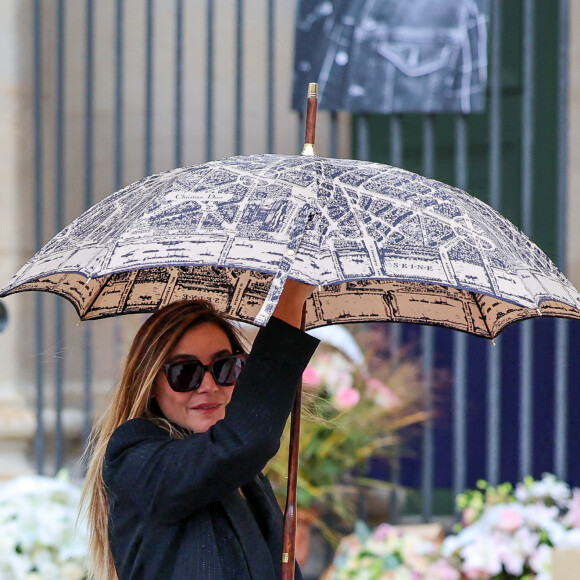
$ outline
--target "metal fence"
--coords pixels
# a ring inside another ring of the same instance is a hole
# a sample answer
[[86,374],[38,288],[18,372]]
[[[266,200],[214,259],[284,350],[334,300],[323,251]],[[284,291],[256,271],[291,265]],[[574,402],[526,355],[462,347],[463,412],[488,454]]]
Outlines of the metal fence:
[[[30,0],[33,88],[34,246],[38,248],[84,208],[139,177],[176,166],[195,164],[225,155],[255,152],[297,153],[302,145],[302,120],[289,109],[292,60],[293,7],[280,0],[87,0]],[[402,464],[390,477],[421,489],[421,515],[426,521],[433,517],[434,489],[445,486],[458,493],[480,476],[494,482],[544,470],[579,479],[579,473],[570,473],[571,412],[580,402],[568,391],[578,372],[567,354],[578,338],[565,320],[553,323],[529,321],[492,343],[426,326],[418,330],[394,325],[393,340],[400,345],[413,332],[419,332],[427,408],[434,409],[433,370],[446,365],[452,374],[452,428],[442,430],[435,417],[424,429],[418,458]],[[37,416],[36,467],[42,473],[67,463],[66,428],[63,411],[67,406],[69,371],[77,377],[83,393],[79,407],[82,417],[81,442],[85,442],[92,422],[96,383],[113,385],[127,330],[124,321],[88,323],[76,329],[63,300],[37,294],[34,298],[35,375]],[[505,1],[490,0],[489,85],[487,99],[487,200],[500,211],[511,198],[519,199],[520,227],[534,238],[535,162],[538,156],[536,135],[537,101],[537,0],[513,2],[521,13],[521,78],[519,191],[510,191],[503,182],[502,130],[506,119],[502,74],[505,51],[502,42],[513,23],[504,22]],[[420,173],[438,176],[438,117],[394,115],[383,119],[384,134],[368,116],[354,117],[351,134],[345,114],[321,114],[319,153],[329,156],[350,156],[375,160],[378,140],[388,159],[377,159],[408,168],[408,122],[420,128]],[[560,0],[552,41],[557,49],[557,92],[553,105],[556,123],[555,261],[565,265],[567,58],[568,1]],[[469,191],[473,128],[474,118],[459,114],[445,125],[453,131],[453,181]],[[47,448],[47,406],[54,408],[54,448]],[[538,437],[550,440],[551,450],[538,459]],[[547,420],[537,408],[540,374],[543,406],[552,413]],[[45,352],[56,353],[48,373]],[[506,434],[518,441],[517,448],[506,446]],[[352,134],[356,147],[347,151]],[[472,418],[474,405],[482,412]]]

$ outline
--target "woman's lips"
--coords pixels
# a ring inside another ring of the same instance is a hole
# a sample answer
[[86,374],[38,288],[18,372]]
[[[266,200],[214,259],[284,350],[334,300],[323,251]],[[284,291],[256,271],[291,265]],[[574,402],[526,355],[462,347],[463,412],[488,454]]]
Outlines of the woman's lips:
[[192,410],[196,411],[207,412],[207,413],[212,412],[218,409],[222,406],[220,403],[203,403],[205,404],[201,404],[194,406],[196,407],[192,407]]

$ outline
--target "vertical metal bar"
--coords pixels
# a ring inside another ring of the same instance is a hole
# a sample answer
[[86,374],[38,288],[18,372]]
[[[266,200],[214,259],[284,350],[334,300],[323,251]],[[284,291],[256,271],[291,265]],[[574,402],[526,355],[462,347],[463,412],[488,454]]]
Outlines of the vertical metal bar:
[[181,167],[183,163],[183,64],[183,23],[184,19],[183,10],[183,0],[175,0],[175,112],[174,125],[175,143],[175,163],[176,167]]
[[330,111],[330,149],[329,153],[331,158],[336,158],[338,154],[338,115],[336,111]]
[[268,29],[267,80],[268,84],[267,91],[267,153],[274,153],[275,141],[275,77],[274,79],[275,71],[274,67],[275,61],[275,47],[274,43],[275,35],[275,5],[274,0],[268,0],[268,14],[267,25]]
[[364,114],[358,114],[357,117],[357,126],[358,148],[358,156],[360,160],[369,160],[370,156],[370,147],[369,138],[370,140],[368,125],[368,115]]
[[305,116],[304,111],[298,111],[297,124],[297,144],[296,151],[301,152],[304,144],[305,136]]
[[[522,228],[525,233],[531,236],[533,228],[532,216],[533,200],[534,106],[534,53],[535,49],[534,18],[534,0],[524,0],[523,7],[523,59],[522,82],[523,88],[522,111],[522,197],[521,201],[522,215]],[[520,424],[520,449],[519,476],[523,477],[532,472],[533,456],[533,330],[532,321],[524,321],[520,327],[520,410],[519,414]]]
[[206,23],[207,27],[207,48],[206,61],[207,65],[206,74],[206,152],[205,150],[206,161],[213,160],[213,123],[214,109],[213,105],[214,61],[214,0],[207,0],[207,19]]
[[535,104],[534,85],[535,81],[534,68],[535,37],[534,24],[535,26],[534,0],[523,0],[523,23],[524,27],[523,34],[522,61],[522,87],[523,91],[522,100],[522,155],[521,159],[522,169],[522,187],[521,199],[522,229],[527,235],[531,236],[533,232],[533,164],[534,142],[534,110]]
[[[423,430],[422,453],[422,516],[425,521],[430,521],[432,517],[433,505],[434,470],[434,433],[432,420],[428,419]],[[434,364],[434,350],[435,328],[430,326],[423,326],[421,330],[421,336],[423,363],[424,399],[424,408],[428,413],[432,413],[433,405],[432,381]],[[434,115],[426,115],[423,119],[423,138],[422,157],[423,171],[426,176],[432,177],[434,172],[435,154]]]
[[[466,488],[467,434],[467,362],[468,358],[467,335],[461,332],[455,332],[453,336],[453,366],[454,388],[454,410],[453,414],[454,428],[454,439],[453,484],[455,497]],[[465,115],[456,115],[455,120],[455,178],[457,187],[467,190],[467,166],[468,162],[467,155],[467,127]]]
[[[42,62],[42,5],[41,0],[35,0],[33,17],[34,85],[34,201],[35,215],[34,238],[35,250],[40,250],[43,240],[43,227],[42,223],[43,209],[43,189],[42,185],[43,167],[43,118],[42,95],[43,85]],[[35,374],[36,408],[35,461],[37,474],[43,474],[45,461],[45,432],[43,412],[44,408],[44,363],[43,359],[44,347],[44,306],[43,293],[35,292]]]
[[423,133],[422,137],[423,141],[422,152],[422,160],[423,174],[428,177],[433,177],[435,161],[435,146],[434,123],[434,115],[428,114],[423,117]]
[[153,169],[153,165],[152,161],[153,157],[153,43],[154,39],[153,12],[153,0],[147,0],[146,9],[146,55],[145,62],[146,68],[145,91],[145,140],[144,163],[144,171],[146,175],[150,175]]
[[[115,29],[115,75],[114,98],[114,115],[115,119],[114,136],[114,149],[115,153],[114,168],[114,179],[115,189],[118,190],[123,186],[123,133],[124,129],[123,98],[124,85],[123,68],[124,59],[123,50],[124,8],[124,0],[116,0]],[[116,316],[113,325],[113,334],[114,356],[115,362],[121,359],[122,341],[121,322]]]
[[236,0],[236,88],[235,111],[235,151],[236,155],[241,155],[243,148],[243,57],[243,51],[244,47],[243,38],[243,22],[244,0]]
[[[389,115],[390,131],[390,164],[396,167],[401,167],[403,162],[403,144],[402,123],[401,116],[397,114]],[[393,355],[398,360],[402,343],[403,324],[392,324],[390,327],[390,335],[392,342],[392,348]]]
[[[501,180],[502,172],[501,151],[502,147],[501,134],[502,113],[501,100],[502,0],[493,0],[491,10],[491,36],[490,59],[491,73],[489,79],[490,86],[489,109],[490,122],[489,127],[489,199],[490,205],[500,212],[501,208]],[[500,479],[501,397],[501,366],[502,340],[500,336],[487,346],[487,453],[486,476],[491,485],[497,485]]]
[[455,118],[455,176],[456,186],[466,191],[468,184],[468,148],[467,144],[468,140],[466,115],[457,115]]
[[558,221],[557,228],[557,258],[560,269],[564,271],[566,267],[567,249],[567,223],[566,219],[568,186],[567,174],[568,166],[568,102],[569,46],[570,0],[559,0],[559,17],[558,26],[559,30],[558,49],[558,84],[557,107],[557,205],[557,217]]
[[[430,417],[425,423],[423,430],[422,449],[422,517],[425,522],[431,521],[433,509],[434,465],[434,439],[433,422]],[[433,391],[434,345],[435,327],[424,325],[421,329],[423,381],[424,403],[424,410],[431,414],[433,409]]]
[[568,444],[568,382],[569,346],[569,321],[565,319],[556,319],[555,346],[555,368],[554,375],[555,393],[554,416],[554,472],[561,480],[566,481],[568,474],[568,456],[567,452]]
[[[559,0],[559,7],[558,96],[558,108],[557,112],[558,124],[557,142],[558,160],[557,183],[557,202],[558,206],[557,217],[557,258],[560,268],[564,270],[566,265],[566,245],[567,229],[566,225],[567,203],[567,176],[568,154],[567,148],[568,132],[567,126],[568,120],[568,59],[569,27],[569,0]],[[567,408],[568,390],[569,334],[568,321],[564,319],[557,319],[555,331],[555,367],[554,382],[555,386],[554,425],[554,472],[561,480],[566,480],[568,475],[567,460],[568,434],[567,430],[568,416]]]
[[393,166],[400,167],[403,161],[403,146],[402,125],[401,116],[397,114],[394,114],[389,116],[390,126],[390,162]]
[[123,35],[124,13],[124,0],[116,0],[116,15],[115,44],[116,48],[115,63],[115,131],[114,139],[115,155],[115,188],[120,189],[123,182],[123,92]]
[[489,187],[490,193],[489,202],[497,211],[501,211],[501,174],[502,170],[501,155],[501,130],[502,118],[501,97],[502,37],[502,0],[492,0],[491,15],[491,35],[489,89],[490,93],[489,102],[489,115],[490,119],[489,130],[489,140],[490,144],[489,157]]
[[487,351],[487,441],[488,450],[487,452],[486,475],[487,479],[491,485],[498,485],[500,480],[501,438],[501,358],[502,352],[501,341],[496,338],[494,343],[488,344]]
[[399,521],[400,517],[399,495],[397,492],[401,482],[401,467],[400,458],[397,456],[392,459],[391,464],[391,469],[390,478],[393,488],[389,496],[389,502],[388,506],[389,510],[389,522],[395,526]]
[[466,402],[467,378],[467,335],[461,332],[455,332],[453,344],[453,375],[454,379],[453,430],[454,443],[453,448],[453,482],[454,496],[458,495],[465,489],[466,483],[467,437],[466,420],[467,406]]
[[[93,180],[93,122],[94,104],[93,100],[94,86],[94,30],[93,26],[94,14],[94,0],[87,0],[86,7],[86,66],[85,89],[85,208],[92,206]],[[88,442],[92,421],[92,392],[93,370],[92,347],[92,332],[90,324],[85,324],[83,332],[83,357],[84,361],[83,370],[83,391],[84,395],[83,408],[84,412],[82,434],[83,447]]]
[[[64,159],[65,155],[64,113],[65,97],[65,0],[58,0],[57,5],[56,86],[56,120],[55,165],[55,227],[58,232],[64,227],[64,209],[65,175]],[[64,400],[63,396],[64,378],[64,339],[63,302],[61,298],[55,298],[55,348],[56,352],[55,365],[55,450],[55,467],[57,471],[63,466],[64,449],[62,415]]]

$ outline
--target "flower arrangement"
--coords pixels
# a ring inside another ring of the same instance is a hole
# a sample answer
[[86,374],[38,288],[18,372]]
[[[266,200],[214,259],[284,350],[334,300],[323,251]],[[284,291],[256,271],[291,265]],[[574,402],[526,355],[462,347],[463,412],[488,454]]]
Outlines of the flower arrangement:
[[324,575],[324,580],[420,580],[424,579],[435,580],[460,580],[460,573],[445,559],[440,557],[441,534],[425,533],[428,526],[417,526],[401,527],[382,524],[372,531],[362,522],[357,522],[355,534],[344,538],[338,548],[332,566]]
[[445,538],[427,538],[419,532],[419,527],[400,527],[383,524],[371,532],[364,524],[358,523],[355,535],[344,538],[339,545],[332,565],[323,580],[345,580],[353,578],[366,580],[552,580],[552,553],[555,548],[568,549],[580,549],[580,489],[570,487],[551,474],[544,474],[540,481],[529,477],[514,487],[508,482],[494,487],[482,480],[477,483],[477,489],[467,491],[457,497],[457,506],[462,515],[462,522],[457,525],[456,533]]
[[544,474],[540,481],[528,476],[514,488],[509,482],[493,487],[483,481],[479,481],[476,489],[457,496],[457,506],[462,514],[462,522],[458,527],[457,534],[447,537],[443,542],[442,553],[466,578],[476,580],[497,580],[520,579],[551,580],[552,552],[554,548],[580,548],[580,488],[573,489],[551,474]]
[[[370,459],[377,456],[400,456],[401,448],[400,429],[426,419],[426,413],[417,410],[420,392],[418,365],[402,359],[395,368],[382,368],[385,381],[370,375],[365,364],[356,364],[340,350],[321,345],[303,375],[303,398],[297,490],[297,501],[299,508],[314,511],[316,515],[333,514],[344,529],[352,529],[355,519],[354,501],[344,501],[355,484],[383,488],[389,487],[385,482],[364,478]],[[278,455],[268,465],[266,471],[280,500],[285,498],[289,432],[287,427]],[[322,523],[321,519],[315,516],[314,521],[332,541],[333,534]]]
[[4,580],[84,580],[87,576],[85,561],[87,550],[87,530],[77,519],[81,490],[68,482],[65,475],[61,474],[55,479],[39,476],[25,476],[14,479],[0,488],[0,577]]

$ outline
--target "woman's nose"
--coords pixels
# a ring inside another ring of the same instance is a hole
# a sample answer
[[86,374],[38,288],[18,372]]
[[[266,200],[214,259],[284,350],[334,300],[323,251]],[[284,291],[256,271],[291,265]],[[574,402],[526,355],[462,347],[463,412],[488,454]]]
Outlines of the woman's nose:
[[198,392],[203,392],[214,391],[219,388],[212,374],[209,370],[206,370],[202,379]]

